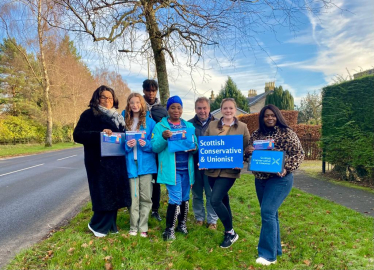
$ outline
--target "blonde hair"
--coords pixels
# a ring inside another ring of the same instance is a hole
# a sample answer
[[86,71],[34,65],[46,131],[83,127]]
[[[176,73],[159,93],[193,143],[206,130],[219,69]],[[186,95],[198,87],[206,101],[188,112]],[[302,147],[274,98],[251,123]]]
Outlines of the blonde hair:
[[234,98],[226,98],[222,100],[220,106],[221,110],[223,105],[223,104],[228,101],[230,101],[234,103],[235,107],[236,108],[237,108],[237,104]]
[[132,93],[128,96],[127,100],[127,104],[125,110],[125,120],[126,128],[127,130],[131,130],[134,116],[132,111],[130,107],[130,100],[134,97],[138,97],[140,101],[141,105],[141,107],[139,113],[139,121],[137,125],[136,130],[139,130],[142,125],[144,129],[145,127],[146,129],[146,108],[145,101],[142,95],[138,93]]

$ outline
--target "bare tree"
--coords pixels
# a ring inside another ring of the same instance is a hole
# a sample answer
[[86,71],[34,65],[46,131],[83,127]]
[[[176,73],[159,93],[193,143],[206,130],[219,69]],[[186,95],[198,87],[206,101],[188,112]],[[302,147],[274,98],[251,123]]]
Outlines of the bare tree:
[[121,112],[126,106],[126,101],[128,96],[131,92],[131,91],[126,82],[122,79],[121,75],[113,71],[111,71],[104,69],[98,69],[97,71],[96,69],[94,76],[96,81],[98,85],[106,85],[114,89],[117,97],[119,100],[119,112]]
[[64,7],[66,18],[63,24],[50,21],[52,25],[76,32],[86,33],[91,36],[94,42],[107,41],[126,52],[153,54],[160,90],[161,102],[165,104],[169,94],[168,76],[166,66],[168,58],[175,66],[177,52],[183,52],[187,57],[187,63],[192,69],[203,55],[203,49],[207,46],[213,46],[220,55],[225,54],[235,55],[240,50],[246,50],[256,46],[261,46],[256,37],[259,32],[268,31],[276,32],[278,26],[289,27],[292,32],[298,28],[300,14],[309,12],[316,14],[334,5],[330,0],[294,0],[290,1],[270,0],[265,1],[227,0],[204,1],[199,0],[75,0],[54,0]]

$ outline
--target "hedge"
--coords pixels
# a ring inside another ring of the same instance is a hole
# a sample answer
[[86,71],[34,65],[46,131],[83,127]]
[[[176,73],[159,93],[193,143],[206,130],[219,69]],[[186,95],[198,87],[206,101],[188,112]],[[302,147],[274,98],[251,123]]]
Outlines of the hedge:
[[[305,152],[305,159],[312,160],[321,159],[322,152],[319,146],[319,142],[321,135],[321,125],[308,125],[302,124],[298,125],[297,122],[298,115],[298,111],[292,111],[280,110],[285,119],[287,123],[295,132],[298,136]],[[247,124],[248,129],[250,133],[258,129],[259,125],[258,119],[259,117],[259,113],[255,113],[251,114],[243,114],[238,116],[239,120]]]
[[[30,143],[42,143],[45,141],[46,127],[40,123],[34,120],[24,116],[13,116],[7,115],[0,119],[0,144],[7,144]],[[61,126],[57,124],[54,124],[52,137],[53,143],[60,142],[68,142],[72,140],[72,127],[68,126]]]
[[374,156],[374,76],[369,76],[363,78],[323,88],[322,97],[322,143],[325,160],[333,164],[343,179],[350,180],[359,180],[363,177],[373,180]]

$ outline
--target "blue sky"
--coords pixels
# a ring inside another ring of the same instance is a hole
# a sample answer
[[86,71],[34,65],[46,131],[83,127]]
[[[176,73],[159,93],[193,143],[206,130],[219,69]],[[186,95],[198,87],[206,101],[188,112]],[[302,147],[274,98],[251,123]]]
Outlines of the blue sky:
[[[217,95],[229,75],[246,97],[249,89],[256,89],[258,94],[262,93],[266,82],[275,81],[276,86],[282,85],[284,89],[288,89],[294,97],[296,105],[309,92],[318,91],[323,87],[332,83],[336,75],[348,76],[347,68],[352,75],[359,71],[374,68],[374,0],[333,0],[337,7],[326,10],[316,18],[310,14],[300,16],[296,31],[292,32],[288,29],[278,28],[276,33],[265,32],[256,36],[259,46],[255,46],[252,51],[244,49],[230,60],[218,51],[206,50],[204,54],[204,60],[199,62],[196,69],[192,71],[183,64],[187,60],[186,56],[180,53],[174,53],[180,64],[175,67],[168,61],[168,70],[170,90],[170,95],[180,95],[184,102],[184,113],[183,117],[188,119],[194,115],[194,100],[199,96],[209,96],[212,89]],[[141,92],[142,81],[148,77],[147,60],[134,56],[137,61],[130,62],[115,50],[103,43],[92,45],[88,36],[83,36],[83,42],[76,44],[85,62],[91,70],[104,66],[120,73],[132,91]],[[155,76],[153,63],[150,64],[151,78]]]
[[[281,29],[276,33],[264,33],[258,36],[259,43],[266,52],[261,51],[258,46],[254,51],[245,51],[237,55],[231,62],[224,57],[210,58],[212,52],[206,50],[207,58],[199,65],[204,67],[206,71],[193,72],[190,76],[190,70],[184,67],[180,68],[174,67],[168,62],[169,83],[171,95],[180,95],[184,101],[184,118],[193,117],[193,101],[199,96],[209,96],[211,89],[217,94],[226,81],[227,76],[231,76],[246,97],[249,89],[255,89],[259,95],[264,91],[265,82],[274,81],[277,86],[281,85],[293,94],[296,105],[309,92],[318,91],[323,87],[332,83],[336,75],[348,76],[347,68],[352,75],[358,71],[374,68],[374,4],[372,0],[359,0],[355,1],[339,0],[334,2],[339,8],[327,10],[317,18],[311,15],[302,17],[298,32],[291,32],[287,29]],[[142,81],[147,77],[147,63],[144,59],[142,64],[134,63],[119,62],[118,70],[128,84],[132,91],[141,92]],[[151,64],[151,77],[154,76],[154,68]],[[89,66],[97,65],[91,61],[87,61]],[[179,55],[179,59],[183,59],[183,55]]]

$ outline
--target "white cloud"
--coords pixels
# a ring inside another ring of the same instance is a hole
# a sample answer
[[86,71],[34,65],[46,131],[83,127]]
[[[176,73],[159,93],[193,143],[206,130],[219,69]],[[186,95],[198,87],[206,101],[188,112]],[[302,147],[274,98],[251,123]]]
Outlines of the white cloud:
[[[371,0],[360,0],[352,2],[341,1],[336,4],[343,10],[335,9],[331,12],[321,14],[318,20],[309,14],[310,23],[312,24],[312,35],[318,47],[316,56],[305,62],[299,64],[295,63],[295,67],[317,72],[323,72],[326,83],[330,83],[336,75],[347,75],[346,67],[352,73],[362,68],[363,70],[372,68],[374,63],[374,21],[372,17],[374,13],[374,6]],[[308,39],[308,35],[304,35],[297,40],[303,45],[303,41]],[[349,10],[344,12],[343,8]]]

